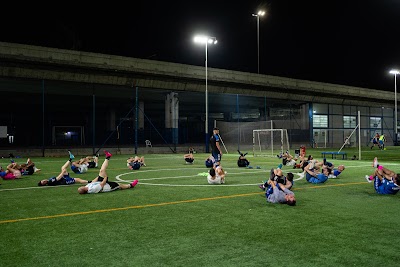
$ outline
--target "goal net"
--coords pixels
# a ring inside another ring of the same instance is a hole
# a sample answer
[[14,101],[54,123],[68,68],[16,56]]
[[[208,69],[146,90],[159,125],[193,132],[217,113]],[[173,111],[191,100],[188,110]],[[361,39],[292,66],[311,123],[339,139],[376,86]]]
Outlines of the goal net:
[[287,129],[257,129],[253,131],[253,156],[276,156],[282,152],[290,149],[289,141],[288,136]]
[[356,130],[353,134],[353,129],[313,129],[313,144],[314,148],[339,148],[345,144],[345,147],[357,147],[359,138],[358,137],[358,133]]

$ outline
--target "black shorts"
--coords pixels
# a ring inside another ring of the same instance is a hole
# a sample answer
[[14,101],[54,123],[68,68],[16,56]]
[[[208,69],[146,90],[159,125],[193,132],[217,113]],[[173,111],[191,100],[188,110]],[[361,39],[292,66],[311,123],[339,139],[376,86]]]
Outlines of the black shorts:
[[[112,191],[119,189],[119,184],[117,182],[107,181],[107,184],[109,184],[111,188],[111,192]],[[100,182],[104,180],[104,178],[100,176],[98,176],[98,181]]]
[[185,161],[191,163],[195,162],[194,161],[194,158],[185,158]]
[[96,167],[96,163],[94,162],[88,162],[88,168],[95,168]]

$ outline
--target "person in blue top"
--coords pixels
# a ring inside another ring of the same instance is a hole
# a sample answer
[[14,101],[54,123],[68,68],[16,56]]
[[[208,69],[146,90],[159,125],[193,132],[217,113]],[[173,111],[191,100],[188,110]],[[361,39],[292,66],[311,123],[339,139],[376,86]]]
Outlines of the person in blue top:
[[322,183],[326,182],[328,180],[329,170],[329,169],[324,166],[322,168],[322,172],[318,172],[318,171],[314,169],[314,164],[309,164],[305,167],[306,175],[306,180],[311,183],[315,184]]
[[67,185],[71,185],[77,183],[86,184],[89,182],[86,180],[82,180],[84,179],[70,177],[69,172],[68,174],[67,168],[70,166],[72,159],[71,157],[61,168],[61,172],[58,176],[50,177],[52,178],[42,180],[38,182],[38,186],[52,186]]
[[374,186],[375,190],[378,194],[393,194],[391,195],[397,194],[400,189],[400,185],[399,187],[400,181],[399,174],[397,174],[393,171],[386,168],[381,165],[378,164],[377,159],[376,157],[374,160],[374,164],[376,167],[374,173],[370,176],[366,175],[365,177],[366,179],[369,183],[374,182]]
[[339,165],[338,167],[333,169],[331,173],[328,177],[329,178],[336,178],[345,170],[345,166],[343,165]]
[[205,166],[209,168],[212,168],[214,166],[215,160],[213,156],[211,155],[205,159]]
[[222,157],[222,150],[220,146],[221,138],[220,140],[219,129],[217,128],[213,128],[213,134],[210,139],[210,143],[212,150],[212,155],[214,158],[216,163],[220,162]]

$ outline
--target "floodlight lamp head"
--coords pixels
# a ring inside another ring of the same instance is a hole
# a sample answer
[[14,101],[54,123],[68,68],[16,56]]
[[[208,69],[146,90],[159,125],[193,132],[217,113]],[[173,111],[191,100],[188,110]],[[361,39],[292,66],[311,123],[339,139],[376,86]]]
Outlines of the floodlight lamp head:
[[392,69],[392,71],[391,69],[389,73],[395,75],[399,75],[400,73],[400,71],[396,69]]
[[264,16],[265,15],[265,11],[259,10],[261,11],[258,11],[257,15],[258,13],[258,16]]
[[217,42],[216,38],[215,37],[201,36],[195,36],[194,38],[194,42],[199,43],[205,44],[207,43],[212,44],[216,44]]

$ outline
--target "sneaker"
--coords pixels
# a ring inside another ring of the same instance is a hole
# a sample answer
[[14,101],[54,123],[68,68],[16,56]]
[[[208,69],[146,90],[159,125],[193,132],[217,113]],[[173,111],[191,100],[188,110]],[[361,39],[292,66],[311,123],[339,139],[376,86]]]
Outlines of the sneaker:
[[371,180],[369,175],[365,175],[365,179],[370,183],[373,181]]
[[265,191],[265,184],[260,184],[259,187],[261,190]]
[[71,160],[74,159],[75,159],[74,155],[72,154],[70,150],[68,150],[69,156]]
[[280,169],[284,166],[281,164],[280,164],[276,167],[279,169]]
[[105,150],[104,152],[106,156],[106,158],[111,158],[112,156],[113,155],[109,152]]
[[380,165],[379,164],[377,158],[378,157],[375,157],[373,163],[373,167],[376,168]]
[[133,188],[138,184],[138,180],[137,179],[135,180],[131,183],[130,182],[131,188]]

